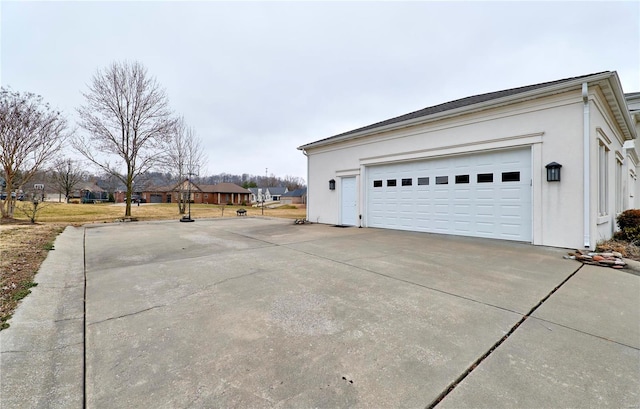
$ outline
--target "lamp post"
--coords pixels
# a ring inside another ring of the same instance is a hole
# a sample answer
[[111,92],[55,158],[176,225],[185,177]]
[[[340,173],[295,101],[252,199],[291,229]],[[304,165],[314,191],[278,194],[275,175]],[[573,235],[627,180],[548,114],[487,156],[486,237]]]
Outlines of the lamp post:
[[[191,199],[191,183],[190,179],[191,178],[187,178],[188,186],[188,195],[187,199],[188,203],[188,214],[187,216],[183,216],[180,220],[180,222],[194,222],[194,221],[191,217],[190,209]],[[194,175],[193,173],[188,173],[188,176],[190,177]]]

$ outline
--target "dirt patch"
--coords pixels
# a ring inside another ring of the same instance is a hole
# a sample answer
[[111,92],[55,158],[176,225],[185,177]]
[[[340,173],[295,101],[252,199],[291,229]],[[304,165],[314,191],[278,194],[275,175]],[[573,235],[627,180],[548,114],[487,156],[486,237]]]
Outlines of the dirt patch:
[[8,220],[4,219],[0,225],[0,331],[8,326],[7,321],[17,306],[19,301],[30,293],[30,288],[37,285],[34,281],[35,276],[48,252],[53,249],[53,242],[58,234],[63,231],[65,225],[55,224],[42,225],[38,224],[26,224],[22,221]]

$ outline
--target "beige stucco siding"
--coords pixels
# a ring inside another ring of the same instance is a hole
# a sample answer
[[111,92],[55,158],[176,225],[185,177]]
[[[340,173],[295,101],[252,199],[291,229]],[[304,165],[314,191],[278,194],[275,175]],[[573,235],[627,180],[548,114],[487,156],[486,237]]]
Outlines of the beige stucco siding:
[[[611,238],[616,229],[616,184],[617,186],[616,175],[617,158],[622,158],[622,189],[628,197],[628,178],[624,177],[629,171],[629,161],[624,160],[625,155],[623,151],[624,137],[621,131],[615,122],[603,96],[599,89],[595,88],[590,94],[591,118],[591,185],[594,193],[591,195],[592,215],[591,234],[595,243]],[[598,168],[599,170],[598,155],[599,145],[601,141],[608,149],[608,163],[607,172],[608,178],[607,213],[603,215],[598,213],[599,188]],[[624,207],[628,207],[628,199],[627,203]]]
[[[363,184],[369,166],[406,161],[423,160],[445,156],[529,146],[532,156],[532,220],[533,244],[582,248],[584,241],[583,194],[584,190],[583,137],[583,101],[580,89],[545,97],[394,130],[307,150],[309,171],[308,219],[313,222],[340,224],[340,177],[356,176],[359,192],[358,213],[363,216],[363,224],[366,228],[366,188]],[[616,151],[622,156],[623,137],[606,105],[606,101],[596,86],[589,89],[590,124],[589,128],[590,150],[590,228],[591,248],[599,240],[610,237],[615,228],[615,175]],[[598,138],[607,135],[609,150],[609,215],[598,218]],[[562,182],[547,182],[545,165],[554,161],[562,164]],[[328,191],[331,178],[336,180],[336,191]],[[625,193],[626,207],[635,201]],[[629,192],[628,177],[624,177],[625,192]],[[626,163],[622,173],[627,176],[630,171]]]

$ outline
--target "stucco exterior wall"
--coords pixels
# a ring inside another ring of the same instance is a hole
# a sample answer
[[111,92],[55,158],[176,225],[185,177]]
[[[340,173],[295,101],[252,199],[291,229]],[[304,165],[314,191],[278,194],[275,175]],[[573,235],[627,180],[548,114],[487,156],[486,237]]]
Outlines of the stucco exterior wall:
[[[629,180],[628,176],[630,164],[623,149],[624,141],[624,136],[611,115],[604,96],[598,87],[590,93],[591,119],[591,180],[592,192],[591,196],[592,210],[592,240],[596,243],[610,238],[617,229],[616,218],[619,213],[616,208],[617,183],[616,168],[618,160],[622,161],[621,180],[621,188],[624,193],[623,204],[624,209],[629,208]],[[599,181],[598,172],[599,168],[598,153],[600,142],[608,148],[607,174],[608,178],[607,213],[601,215],[598,209],[599,193]]]
[[[307,150],[309,171],[308,219],[315,223],[340,224],[340,190],[342,177],[356,176],[359,194],[358,214],[362,215],[362,226],[367,227],[366,190],[363,185],[368,166],[403,161],[421,160],[443,156],[520,147],[532,147],[532,226],[534,244],[561,247],[583,248],[583,103],[580,90],[533,100],[377,134]],[[591,187],[591,236],[599,238],[610,235],[613,216],[599,224],[595,224],[597,208],[597,149],[596,128],[610,136],[612,143],[610,152],[621,151],[622,147],[617,138],[622,134],[612,126],[613,122],[608,116],[597,90],[593,88],[590,92],[591,117],[590,121],[591,159],[590,183]],[[547,182],[545,165],[554,161],[562,164],[562,182]],[[615,188],[615,156],[611,156],[609,163],[610,192]],[[333,178],[336,182],[336,190],[329,191],[329,182]],[[610,208],[615,208],[615,199],[612,194]]]

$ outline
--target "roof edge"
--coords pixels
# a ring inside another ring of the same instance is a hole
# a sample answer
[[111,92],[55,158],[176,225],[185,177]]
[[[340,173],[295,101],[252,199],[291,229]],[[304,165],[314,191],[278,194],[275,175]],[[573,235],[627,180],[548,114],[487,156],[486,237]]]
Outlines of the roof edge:
[[[486,109],[493,106],[498,106],[520,100],[525,100],[530,99],[535,96],[555,93],[561,90],[575,87],[585,82],[595,82],[605,80],[615,76],[618,90],[616,91],[622,91],[621,86],[615,71],[606,71],[598,73],[577,77],[573,77],[566,80],[549,81],[554,84],[522,92],[447,110],[385,125],[379,127],[364,129],[358,132],[357,129],[336,135],[299,146],[297,149],[303,151],[307,149],[320,147],[350,140],[383,132],[420,124],[430,121]],[[439,104],[433,106],[437,106],[452,102],[459,101],[455,100]],[[502,91],[506,91],[524,87],[518,87],[509,89]],[[363,126],[362,128],[366,128],[376,124]],[[617,95],[618,103],[620,103],[619,95]],[[398,118],[408,114],[404,114],[394,118]],[[486,95],[491,93],[480,94],[481,95]],[[554,83],[558,81],[564,82]],[[461,99],[470,98],[466,97]]]

